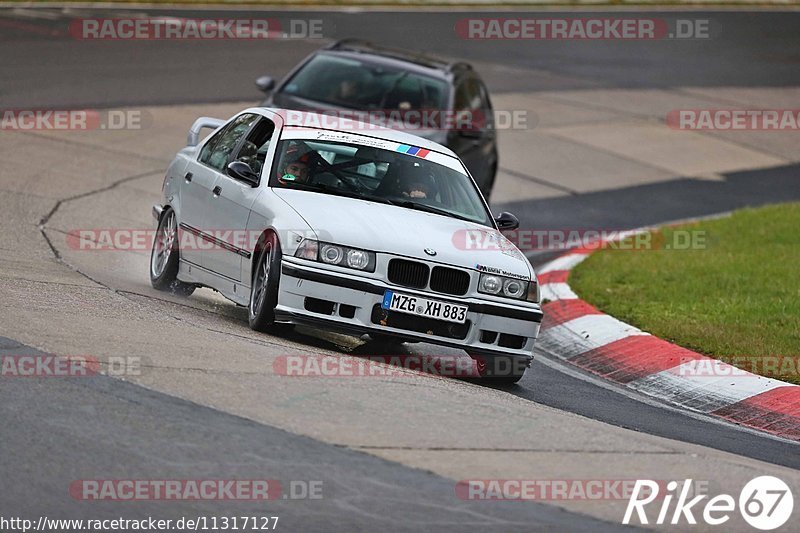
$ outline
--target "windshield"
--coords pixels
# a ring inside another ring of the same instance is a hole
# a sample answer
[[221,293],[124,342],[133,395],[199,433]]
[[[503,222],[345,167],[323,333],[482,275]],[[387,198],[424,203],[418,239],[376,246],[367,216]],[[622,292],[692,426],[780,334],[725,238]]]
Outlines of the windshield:
[[447,93],[447,84],[441,80],[403,70],[393,69],[359,60],[323,54],[318,54],[305,65],[285,86],[282,91],[289,95],[337,106],[358,109],[404,110],[417,109],[445,109]]
[[301,189],[324,194],[352,197],[396,206],[400,208],[421,210],[492,227],[491,218],[471,179],[464,173],[425,159],[429,151],[401,144],[394,150],[341,142],[298,139],[282,140],[278,147],[277,158],[270,181],[272,187]]

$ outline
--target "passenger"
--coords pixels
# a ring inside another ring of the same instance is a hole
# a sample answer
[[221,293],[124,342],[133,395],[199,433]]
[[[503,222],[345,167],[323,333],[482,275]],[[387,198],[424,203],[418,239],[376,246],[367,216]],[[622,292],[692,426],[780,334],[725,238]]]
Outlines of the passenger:
[[432,179],[428,176],[417,175],[409,178],[405,183],[402,189],[402,195],[410,198],[427,199],[435,199],[436,193],[436,189]]
[[424,181],[420,180],[414,180],[409,183],[406,189],[402,194],[411,198],[427,198],[431,195],[431,191],[429,186]]

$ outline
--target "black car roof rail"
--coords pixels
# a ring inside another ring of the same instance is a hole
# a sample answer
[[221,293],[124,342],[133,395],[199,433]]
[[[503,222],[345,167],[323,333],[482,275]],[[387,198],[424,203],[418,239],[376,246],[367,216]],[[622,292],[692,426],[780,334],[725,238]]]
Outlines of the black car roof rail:
[[363,39],[351,38],[343,38],[332,43],[324,48],[329,50],[342,48],[350,46],[357,46],[359,45],[367,47],[372,47],[373,45],[371,42]]
[[457,61],[447,65],[447,69],[451,72],[458,70],[472,70],[472,66],[468,63],[461,61]]

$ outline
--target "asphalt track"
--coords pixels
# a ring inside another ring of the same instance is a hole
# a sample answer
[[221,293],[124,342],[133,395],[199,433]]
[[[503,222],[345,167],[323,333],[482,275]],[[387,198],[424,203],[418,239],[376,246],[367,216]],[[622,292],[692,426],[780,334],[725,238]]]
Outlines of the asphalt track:
[[[473,526],[497,531],[550,530],[556,527],[577,531],[615,531],[622,528],[541,504],[520,506],[518,502],[488,502],[479,508],[453,499],[453,483],[436,475],[415,470],[359,452],[326,444],[99,375],[79,381],[41,379],[31,382],[4,383],[0,393],[0,410],[4,421],[3,452],[0,467],[6,480],[36,479],[37,483],[19,483],[12,494],[3,497],[3,515],[106,519],[151,516],[174,520],[204,516],[279,516],[278,526],[293,531],[460,531]],[[73,480],[90,478],[85,474],[114,464],[112,473],[123,479],[133,463],[142,478],[185,479],[188,471],[202,479],[275,479],[281,487],[280,494],[255,506],[249,502],[144,502],[131,509],[114,504],[89,508],[85,501],[60,497]],[[0,353],[20,355],[46,354],[0,337]],[[25,460],[9,450],[25,450]],[[306,499],[315,486],[317,499]],[[12,424],[27,431],[7,431]]]
[[[635,41],[537,41],[521,45],[515,41],[468,41],[457,37],[452,30],[458,21],[470,16],[470,12],[379,12],[353,10],[349,13],[318,11],[282,11],[270,13],[277,20],[321,19],[324,39],[253,41],[230,40],[181,42],[157,41],[83,41],[71,39],[64,18],[40,19],[3,18],[2,35],[5,68],[18,74],[2,81],[2,100],[7,108],[45,102],[49,105],[103,106],[257,100],[260,94],[251,82],[266,73],[280,77],[302,57],[322,44],[338,38],[360,38],[416,50],[489,64],[481,71],[491,91],[534,91],[585,88],[657,88],[690,85],[698,87],[739,86],[797,86],[800,80],[797,64],[796,13],[695,11],[686,13],[647,11],[645,16],[668,20],[693,18],[710,20],[710,39]],[[219,17],[219,11],[150,9],[149,14],[190,18]],[[524,76],[491,69],[491,65],[524,69]],[[257,11],[228,11],[231,16],[247,18]],[[609,12],[591,11],[593,17],[611,16]],[[540,16],[559,17],[557,10]]]
[[[305,529],[326,529],[334,520],[338,529],[461,529],[467,524],[513,529],[531,523],[572,529],[606,527],[590,519],[538,506],[522,509],[508,504],[482,508],[479,515],[463,514],[452,504],[452,484],[434,476],[347,450],[340,449],[130,385],[112,387],[110,378],[98,377],[86,384],[3,384],[0,398],[5,428],[23,423],[15,413],[26,406],[25,432],[3,430],[3,444],[19,452],[3,455],[2,469],[6,479],[22,476],[38,480],[10,502],[34,513],[45,512],[32,502],[60,485],[55,479],[75,479],[92,464],[118,465],[131,460],[154,467],[194,461],[194,469],[207,467],[207,478],[233,466],[244,474],[257,462],[274,477],[286,463],[293,468],[285,477],[338,479],[337,494],[353,489],[348,525],[333,498],[329,507],[315,507],[319,514],[302,517],[292,502],[275,502],[281,514]],[[357,36],[425,50],[482,63],[482,73],[493,93],[594,88],[662,88],[690,84],[694,86],[791,87],[800,85],[796,14],[693,12],[691,16],[711,19],[716,38],[707,41],[566,43],[554,41],[527,46],[502,41],[492,46],[445,37],[439,32],[467,14],[451,13],[404,13],[400,27],[397,13],[280,12],[278,18],[323,18],[326,39]],[[151,105],[259,100],[251,80],[265,72],[279,76],[320,43],[314,40],[261,42],[81,42],[68,37],[59,18],[25,21],[0,14],[0,36],[6,72],[14,72],[0,83],[0,98],[5,108],[31,107]],[[797,164],[730,174],[724,182],[683,179],[497,205],[518,214],[524,227],[628,228],[723,212],[744,206],[800,199]],[[566,371],[544,354],[518,386],[505,389],[508,394],[625,428],[718,449],[797,469],[800,465],[797,445],[693,417],[622,394],[614,387],[600,385],[576,371]],[[264,457],[258,446],[287,454],[248,464],[225,464],[226,455]],[[59,452],[71,471],[53,472],[53,461],[40,461]],[[50,406],[77,402],[82,410],[53,412]],[[108,409],[103,427],[85,415],[101,413],[101,407]],[[214,11],[179,12],[185,17],[211,16]],[[321,341],[296,335],[293,339],[313,347]],[[509,75],[507,69],[527,71],[527,76]],[[201,429],[192,422],[200,417],[206,421]],[[424,351],[425,346],[412,346],[410,352]],[[81,442],[80,448],[60,445]]]

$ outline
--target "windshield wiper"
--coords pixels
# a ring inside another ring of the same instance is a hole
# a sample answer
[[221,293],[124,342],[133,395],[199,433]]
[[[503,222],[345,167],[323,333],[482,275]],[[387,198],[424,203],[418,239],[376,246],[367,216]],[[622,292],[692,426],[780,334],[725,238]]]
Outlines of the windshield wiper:
[[366,194],[362,194],[352,191],[335,188],[322,184],[308,184],[296,182],[292,182],[292,186],[298,186],[301,188],[308,190],[321,192],[332,195],[345,197],[372,201],[392,205],[396,205],[392,201],[386,198]]
[[322,184],[308,184],[297,182],[292,182],[292,186],[308,190],[320,192],[337,196],[366,200],[405,208],[427,212],[478,224],[476,220],[462,215],[428,205],[407,200],[394,200],[376,195],[362,194],[347,190],[335,188]]
[[395,201],[390,202],[394,205],[411,209],[418,210],[441,215],[475,223],[475,220],[465,216],[425,204],[409,201]]

